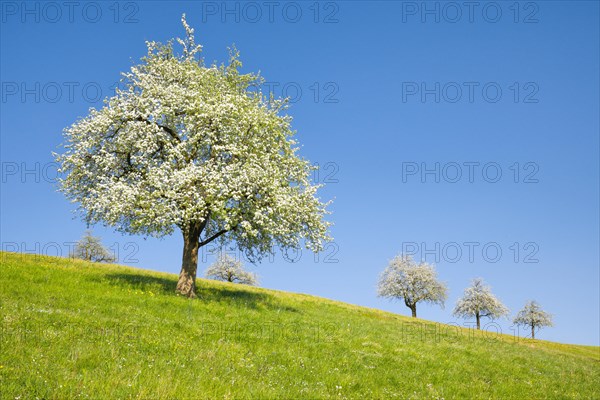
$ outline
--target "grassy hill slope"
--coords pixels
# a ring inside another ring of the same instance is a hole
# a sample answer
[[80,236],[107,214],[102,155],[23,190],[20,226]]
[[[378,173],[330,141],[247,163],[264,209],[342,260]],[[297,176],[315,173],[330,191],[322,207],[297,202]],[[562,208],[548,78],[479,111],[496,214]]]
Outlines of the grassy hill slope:
[[310,296],[204,280],[198,282],[200,300],[190,300],[174,295],[176,276],[126,267],[41,256],[0,253],[1,312],[2,326],[0,368],[1,398],[68,398],[344,398],[455,399],[472,398],[533,399],[600,398],[600,348],[521,339],[506,335],[487,334]]

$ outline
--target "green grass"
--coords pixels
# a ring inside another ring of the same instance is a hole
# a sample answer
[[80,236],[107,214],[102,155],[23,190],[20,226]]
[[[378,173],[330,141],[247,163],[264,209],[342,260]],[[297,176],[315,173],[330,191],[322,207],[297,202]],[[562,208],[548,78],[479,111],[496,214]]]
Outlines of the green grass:
[[519,339],[506,335],[491,335],[310,296],[198,279],[200,299],[188,300],[174,294],[176,275],[118,266],[41,256],[0,253],[1,310],[2,326],[0,366],[1,398],[6,399],[122,398],[175,399],[280,398],[431,399],[535,399],[600,398],[600,348]]

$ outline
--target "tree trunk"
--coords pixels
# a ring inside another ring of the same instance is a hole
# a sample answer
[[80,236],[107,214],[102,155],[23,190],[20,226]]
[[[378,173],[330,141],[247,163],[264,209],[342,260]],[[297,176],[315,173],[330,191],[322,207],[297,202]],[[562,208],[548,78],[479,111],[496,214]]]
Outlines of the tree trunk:
[[534,329],[534,325],[531,325],[531,333],[532,339],[535,339]]
[[176,292],[187,297],[192,298],[196,297],[196,288],[195,283],[198,264],[198,255],[200,234],[201,234],[203,227],[201,223],[190,223],[189,227],[185,229],[182,229],[184,244],[182,262],[182,266],[177,285]]
[[478,330],[480,330],[480,316],[477,312],[476,317],[476,325]]
[[412,313],[412,317],[415,318],[417,317],[416,307],[416,303],[415,305],[410,306]]

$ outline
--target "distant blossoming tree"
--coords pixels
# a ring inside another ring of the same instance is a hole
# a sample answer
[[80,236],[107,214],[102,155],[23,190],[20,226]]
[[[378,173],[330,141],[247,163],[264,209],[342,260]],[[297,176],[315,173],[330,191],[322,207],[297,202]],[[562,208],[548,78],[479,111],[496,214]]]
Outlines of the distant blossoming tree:
[[411,309],[412,313],[412,317],[417,317],[417,312],[416,308],[418,302],[425,302],[437,304],[443,307],[447,296],[447,287],[442,282],[438,281],[436,272],[432,265],[423,262],[417,263],[409,256],[400,255],[391,260],[388,266],[383,272],[380,277],[378,285],[378,296],[396,299],[402,299],[407,307]]
[[183,46],[180,53],[174,52],[172,40],[165,44],[148,41],[148,52],[142,63],[123,75],[124,86],[99,110],[91,109],[89,115],[65,130],[65,154],[55,155],[65,176],[61,183],[61,189],[71,201],[77,203],[83,219],[90,224],[101,222],[125,233],[162,237],[178,229],[183,233],[182,266],[176,290],[185,296],[194,297],[199,248],[216,240],[222,245],[234,244],[252,260],[258,260],[278,246],[284,249],[297,248],[303,244],[312,251],[320,251],[329,238],[326,205],[315,195],[319,186],[310,181],[312,165],[297,154],[297,142],[292,139],[291,117],[283,113],[288,100],[268,98],[258,88],[264,80],[257,74],[240,74],[239,52],[230,49],[229,65],[205,65],[200,55],[202,47],[195,44],[193,30],[186,24],[185,15],[182,19],[187,38],[176,40]]
[[92,232],[88,230],[84,233],[83,237],[75,245],[73,257],[94,262],[115,262],[115,257],[102,243],[100,238],[92,235]]
[[480,328],[480,321],[482,317],[495,318],[499,318],[508,315],[509,311],[491,292],[490,287],[484,284],[481,278],[473,279],[472,285],[465,290],[463,297],[459,299],[453,312],[454,316],[466,318],[475,317],[478,330]]
[[235,283],[238,283],[250,285],[258,285],[258,280],[256,275],[244,269],[241,261],[229,256],[226,254],[221,254],[215,262],[206,270],[205,275],[207,278],[212,279]]
[[540,305],[535,301],[529,301],[522,310],[520,310],[515,318],[514,317],[513,323],[517,325],[526,327],[531,329],[531,335],[532,339],[535,339],[535,329],[540,329],[543,327],[549,327],[553,326],[552,315],[542,310]]

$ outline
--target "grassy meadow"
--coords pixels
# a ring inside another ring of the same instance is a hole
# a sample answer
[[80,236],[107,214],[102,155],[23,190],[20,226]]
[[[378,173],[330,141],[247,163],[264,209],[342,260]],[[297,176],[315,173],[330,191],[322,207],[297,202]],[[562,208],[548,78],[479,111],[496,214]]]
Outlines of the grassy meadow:
[[469,330],[311,296],[198,279],[198,299],[191,300],[175,295],[176,275],[114,265],[89,263],[79,260],[2,252],[0,256],[0,308],[1,326],[0,383],[2,399],[65,399],[69,398],[114,399],[313,399],[600,399],[600,348],[524,339]]

